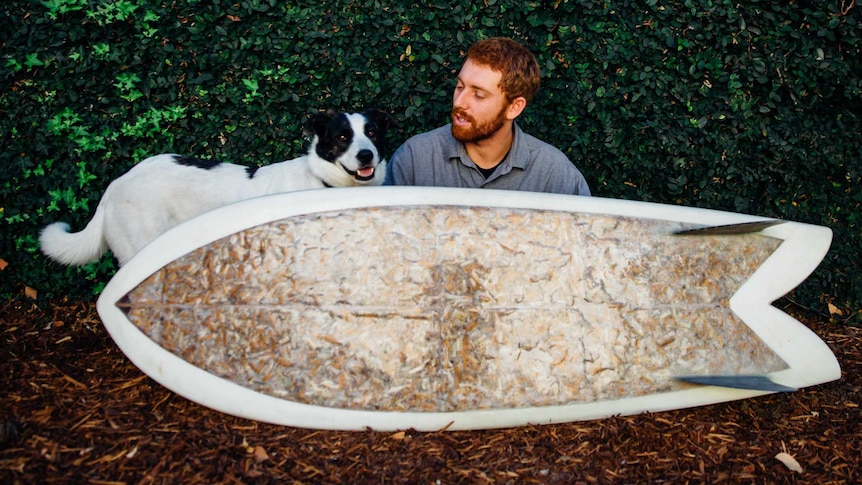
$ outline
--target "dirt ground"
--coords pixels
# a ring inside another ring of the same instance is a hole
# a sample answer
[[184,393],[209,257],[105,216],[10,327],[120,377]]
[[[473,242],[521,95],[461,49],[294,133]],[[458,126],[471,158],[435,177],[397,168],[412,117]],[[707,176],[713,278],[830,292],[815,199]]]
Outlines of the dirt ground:
[[60,302],[42,310],[22,300],[0,304],[0,484],[73,483],[106,484],[327,483],[561,483],[848,483],[862,483],[862,330],[795,314],[831,347],[842,366],[843,377],[838,381],[794,392],[684,410],[567,424],[465,432],[333,432],[274,426],[228,416],[187,401],[148,378],[124,357],[101,325],[93,303]]

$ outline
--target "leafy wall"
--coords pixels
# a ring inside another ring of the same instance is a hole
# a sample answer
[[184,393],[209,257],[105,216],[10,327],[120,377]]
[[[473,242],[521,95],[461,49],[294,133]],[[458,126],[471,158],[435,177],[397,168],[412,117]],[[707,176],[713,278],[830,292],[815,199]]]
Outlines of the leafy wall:
[[106,183],[146,156],[168,151],[247,164],[268,163],[298,156],[308,144],[300,134],[306,114],[325,108],[353,109],[376,105],[392,112],[401,124],[392,143],[447,122],[453,80],[467,47],[478,38],[505,34],[528,44],[543,68],[543,89],[520,121],[526,130],[563,149],[587,176],[595,195],[729,210],[831,226],[836,236],[823,265],[791,297],[800,304],[839,319],[862,320],[862,236],[860,232],[862,168],[862,89],[860,8],[851,1],[736,2],[727,0],[529,1],[330,1],[221,0],[179,2],[47,0],[5,2],[0,8],[0,127],[3,170],[0,174],[0,264],[0,297],[9,298],[34,288],[41,299],[63,296],[92,299],[116,269],[110,258],[80,269],[68,269],[49,262],[37,252],[38,230],[47,223],[65,219],[78,229],[88,220]]

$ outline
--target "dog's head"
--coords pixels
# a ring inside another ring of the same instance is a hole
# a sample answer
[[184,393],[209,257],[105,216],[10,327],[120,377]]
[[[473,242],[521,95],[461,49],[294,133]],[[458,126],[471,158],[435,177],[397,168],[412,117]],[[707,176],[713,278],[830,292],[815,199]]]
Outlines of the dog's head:
[[387,149],[386,138],[386,131],[395,124],[393,120],[386,112],[374,109],[369,109],[361,113],[335,113],[331,111],[315,113],[309,122],[308,131],[314,135],[309,160],[309,165],[313,173],[329,186],[381,185],[385,176],[386,164],[384,156]]

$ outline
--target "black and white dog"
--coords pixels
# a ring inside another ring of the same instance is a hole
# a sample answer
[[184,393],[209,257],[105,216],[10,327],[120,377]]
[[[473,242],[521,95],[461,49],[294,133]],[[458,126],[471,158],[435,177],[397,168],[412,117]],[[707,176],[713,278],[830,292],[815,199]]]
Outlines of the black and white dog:
[[175,225],[210,210],[248,198],[277,193],[327,187],[365,186],[382,185],[386,170],[386,130],[395,124],[388,114],[379,110],[367,110],[362,113],[346,113],[320,112],[310,118],[307,132],[313,136],[309,153],[298,158],[257,168],[167,154],[158,155],[142,161],[108,186],[99,203],[93,218],[81,232],[69,233],[69,224],[57,222],[45,227],[40,236],[41,251],[52,259],[67,265],[81,265],[97,260],[109,247],[122,266],[148,243]]

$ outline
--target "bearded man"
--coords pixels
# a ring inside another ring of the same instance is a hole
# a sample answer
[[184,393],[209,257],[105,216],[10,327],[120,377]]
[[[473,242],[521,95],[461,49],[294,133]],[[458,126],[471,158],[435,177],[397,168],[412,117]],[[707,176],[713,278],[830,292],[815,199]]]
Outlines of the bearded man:
[[540,85],[540,69],[535,57],[526,47],[509,38],[489,38],[471,45],[458,76],[454,92],[450,124],[410,138],[394,154],[389,163],[385,185],[438,186],[516,190],[584,195],[590,195],[590,189],[582,174],[560,150],[522,131],[515,121],[532,99]]

